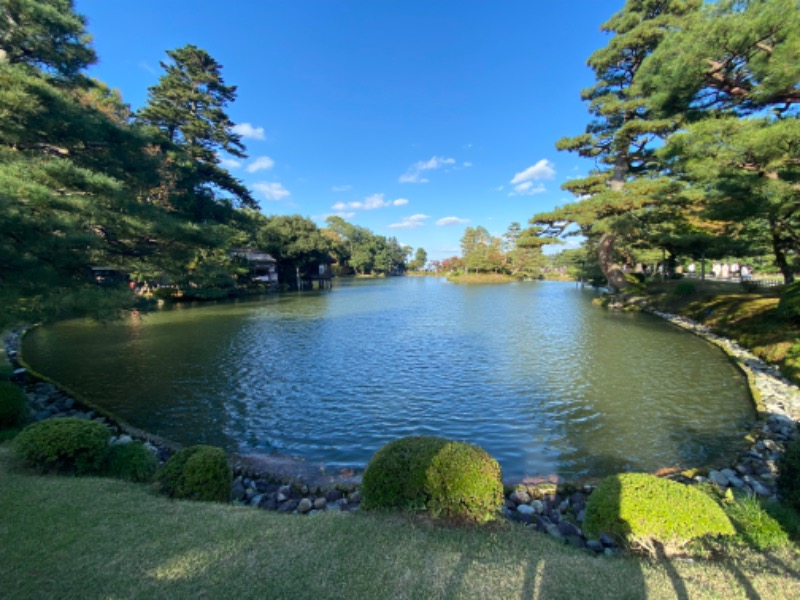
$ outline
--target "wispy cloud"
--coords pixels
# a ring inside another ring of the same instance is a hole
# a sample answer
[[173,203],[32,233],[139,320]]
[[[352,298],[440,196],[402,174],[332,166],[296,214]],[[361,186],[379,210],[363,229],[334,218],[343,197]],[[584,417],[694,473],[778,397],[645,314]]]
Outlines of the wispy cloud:
[[137,63],[138,67],[152,75],[157,75],[157,70],[148,63],[146,61],[142,60]]
[[546,189],[543,184],[534,185],[534,182],[544,180],[550,180],[554,178],[555,174],[555,167],[553,163],[546,159],[542,159],[535,164],[516,174],[510,182],[514,187],[514,191],[508,195],[532,195],[544,192]]
[[514,186],[514,192],[510,193],[510,195],[533,195],[545,192],[546,188],[542,183],[534,185],[534,181],[527,181]]
[[234,159],[220,156],[218,156],[219,163],[223,168],[228,169],[237,169],[241,167],[241,162]]
[[352,185],[343,185],[339,186],[332,186],[332,191],[335,192],[344,192],[349,191],[352,189]]
[[266,140],[265,132],[263,127],[256,127],[249,123],[246,122],[236,125],[232,128],[233,132],[247,139],[262,140]]
[[337,202],[331,208],[336,211],[355,210],[371,210],[393,206],[403,206],[408,204],[408,199],[400,198],[393,200],[386,200],[383,192],[366,197],[364,201],[342,202]]
[[470,222],[470,220],[465,218],[461,218],[453,216],[449,216],[440,219],[436,221],[436,226],[449,226],[456,225],[465,224]]
[[420,227],[424,225],[426,220],[430,218],[428,215],[422,214],[416,214],[409,217],[405,217],[400,222],[388,225],[389,229],[411,229]]
[[426,171],[435,170],[445,166],[453,165],[456,163],[455,159],[447,157],[441,157],[435,156],[427,161],[420,161],[411,166],[404,174],[400,176],[398,181],[402,183],[427,183],[429,180],[422,175]]
[[267,156],[261,156],[252,161],[246,168],[246,172],[253,173],[264,170],[270,170],[275,164],[274,160]]
[[268,200],[275,201],[279,201],[291,195],[290,193],[280,182],[258,182],[253,184],[253,188],[264,196]]

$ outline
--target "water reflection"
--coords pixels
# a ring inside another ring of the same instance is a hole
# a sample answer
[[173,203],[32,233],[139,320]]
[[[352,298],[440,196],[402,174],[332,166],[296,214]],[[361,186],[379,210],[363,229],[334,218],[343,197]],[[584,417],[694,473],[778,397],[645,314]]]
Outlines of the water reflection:
[[364,465],[380,445],[404,435],[439,435],[479,443],[501,462],[507,478],[556,474],[569,478],[622,470],[691,465],[718,457],[737,443],[754,415],[743,379],[718,349],[646,315],[613,314],[590,305],[591,295],[568,284],[541,282],[500,286],[459,287],[426,277],[370,282],[343,282],[331,292],[275,296],[266,300],[159,312],[133,321],[103,326],[74,321],[36,330],[25,341],[24,354],[35,366],[138,426],[185,443],[213,443],[238,451],[280,452],[334,465]]

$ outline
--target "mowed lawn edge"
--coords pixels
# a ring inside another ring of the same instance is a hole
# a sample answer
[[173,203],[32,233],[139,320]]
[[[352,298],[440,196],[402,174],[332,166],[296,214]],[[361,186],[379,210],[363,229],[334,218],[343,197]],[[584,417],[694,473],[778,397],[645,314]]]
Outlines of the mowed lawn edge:
[[734,561],[651,561],[628,556],[610,558],[576,550],[517,524],[499,523],[486,527],[451,527],[401,515],[327,513],[312,517],[279,514],[228,505],[172,501],[153,494],[148,487],[109,479],[39,476],[20,469],[7,443],[0,446],[0,593],[3,598],[495,598],[623,598],[726,597],[800,598],[800,553],[796,547],[769,554],[744,552]]

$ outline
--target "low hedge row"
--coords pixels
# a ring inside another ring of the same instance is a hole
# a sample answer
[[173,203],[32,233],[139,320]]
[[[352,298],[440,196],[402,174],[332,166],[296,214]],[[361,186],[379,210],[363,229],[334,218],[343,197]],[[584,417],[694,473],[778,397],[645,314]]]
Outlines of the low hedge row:
[[[224,450],[209,446],[193,446],[177,451],[160,470],[153,453],[140,442],[109,446],[110,430],[100,423],[79,418],[57,418],[38,422],[23,429],[14,440],[16,454],[24,464],[41,472],[105,475],[136,482],[153,481],[159,490],[172,498],[225,502],[229,498],[232,475]],[[362,487],[364,509],[402,509],[428,512],[434,516],[460,521],[485,522],[498,516],[503,499],[501,470],[497,462],[478,446],[436,437],[408,437],[389,443],[376,453],[364,473]],[[742,503],[729,507],[727,516],[718,503],[701,489],[641,473],[627,473],[606,477],[590,496],[587,503],[584,530],[589,537],[604,533],[616,536],[622,544],[651,551],[680,549],[692,540],[707,536],[729,536],[735,533],[732,518],[740,532],[757,531],[767,540],[773,540],[772,523],[755,507]],[[780,462],[778,490],[786,504],[800,511],[800,441],[790,445]],[[744,533],[745,537],[756,538],[754,533]]]
[[136,443],[109,445],[111,431],[101,423],[77,418],[53,418],[30,425],[21,431],[14,440],[15,454],[25,465],[41,472],[83,475],[103,475],[136,482],[149,482],[155,478],[156,486],[170,497],[187,499],[213,501],[225,501],[229,498],[232,475],[224,450],[208,446],[195,446],[179,450],[159,471],[157,458],[143,443]]

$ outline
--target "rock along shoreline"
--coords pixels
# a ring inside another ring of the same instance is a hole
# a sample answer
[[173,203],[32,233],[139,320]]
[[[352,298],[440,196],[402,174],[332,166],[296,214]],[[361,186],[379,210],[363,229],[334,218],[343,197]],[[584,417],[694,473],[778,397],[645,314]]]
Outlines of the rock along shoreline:
[[[790,442],[799,438],[800,390],[783,377],[777,368],[763,361],[736,343],[715,334],[707,327],[681,316],[652,309],[641,299],[632,299],[632,304],[710,342],[723,350],[746,376],[759,418],[747,438],[750,447],[732,464],[709,470],[701,467],[667,475],[673,479],[689,484],[711,482],[722,491],[732,488],[765,499],[775,499],[779,459]],[[231,456],[234,478],[231,489],[231,503],[279,512],[313,516],[325,512],[357,512],[361,506],[360,474],[350,471],[332,474],[301,459],[271,455]],[[597,553],[615,555],[620,551],[611,538],[602,534],[599,539],[587,539],[582,529],[587,499],[595,487],[590,484],[580,485],[563,483],[524,483],[508,488],[502,511],[504,517],[531,527],[565,543]],[[76,417],[100,422],[112,429],[111,443],[120,444],[140,440],[164,462],[178,448],[177,444],[130,426],[98,407],[93,406],[57,383],[29,369],[20,355],[20,345],[27,328],[20,328],[6,335],[3,346],[14,369],[14,380],[27,393],[32,421],[63,417]]]

